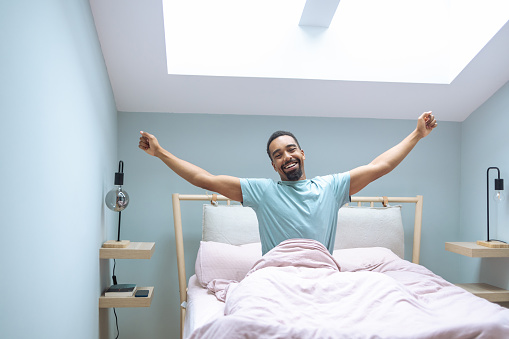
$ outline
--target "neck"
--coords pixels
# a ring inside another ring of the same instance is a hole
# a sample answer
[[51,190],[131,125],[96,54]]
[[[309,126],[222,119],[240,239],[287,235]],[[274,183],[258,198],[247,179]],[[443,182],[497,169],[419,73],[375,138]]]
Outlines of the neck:
[[286,177],[281,177],[279,178],[283,181],[295,181],[293,182],[299,181],[306,180],[306,176],[304,172],[298,179],[294,180],[292,180],[285,176]]

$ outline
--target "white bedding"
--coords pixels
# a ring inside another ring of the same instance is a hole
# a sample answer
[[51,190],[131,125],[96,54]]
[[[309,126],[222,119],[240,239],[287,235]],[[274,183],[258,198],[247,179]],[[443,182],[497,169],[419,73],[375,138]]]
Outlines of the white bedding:
[[217,300],[217,298],[206,289],[201,286],[196,275],[194,275],[189,278],[188,288],[186,312],[184,331],[184,338],[188,338],[194,329],[198,328],[224,315],[224,311],[225,303]]
[[336,251],[332,257],[323,246],[316,241],[299,239],[286,241],[265,255],[240,282],[222,279],[213,279],[208,284],[210,290],[216,292],[218,299],[225,299],[225,304],[213,299],[214,295],[202,288],[204,282],[195,277],[190,280],[186,329],[191,338],[397,338],[509,338],[509,310],[477,297],[451,284],[422,266],[413,264],[401,259],[386,249],[356,249]]

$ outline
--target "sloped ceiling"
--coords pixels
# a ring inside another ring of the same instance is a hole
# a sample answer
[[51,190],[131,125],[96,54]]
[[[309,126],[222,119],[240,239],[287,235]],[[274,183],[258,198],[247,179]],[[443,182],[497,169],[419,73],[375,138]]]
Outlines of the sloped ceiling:
[[463,121],[477,108],[509,80],[509,23],[505,24],[499,31],[450,84],[379,82],[241,77],[185,75],[168,75],[167,69],[162,0],[90,0],[96,26],[118,110],[122,112],[194,113],[299,116],[344,117],[396,119],[415,119],[421,112],[431,110],[441,121]]

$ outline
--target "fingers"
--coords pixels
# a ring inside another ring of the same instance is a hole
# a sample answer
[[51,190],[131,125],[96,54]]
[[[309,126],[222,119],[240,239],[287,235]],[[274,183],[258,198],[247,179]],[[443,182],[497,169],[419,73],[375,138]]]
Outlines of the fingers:
[[140,135],[139,147],[140,149],[145,150],[149,149],[150,147],[149,137],[154,137],[148,133],[141,131],[140,130],[141,137]]
[[423,113],[424,119],[426,126],[427,129],[431,129],[435,128],[438,124],[434,116],[430,110],[429,112],[427,112]]
[[421,137],[425,137],[430,134],[433,129],[437,127],[438,124],[434,116],[431,111],[429,111],[422,113],[422,114],[418,119],[416,131],[420,134]]
[[155,137],[149,133],[142,131],[140,131],[140,133],[142,136],[143,137],[150,138]]
[[146,140],[147,142],[149,141],[154,143],[157,142],[157,138],[153,135],[149,133],[142,131],[140,131],[141,136],[140,139],[141,140]]
[[428,116],[432,114],[432,111],[428,111],[423,113],[422,114],[419,118],[420,119],[424,119],[425,121],[428,117]]
[[140,141],[139,146],[140,149],[145,150],[149,149],[151,147],[147,144],[145,144]]

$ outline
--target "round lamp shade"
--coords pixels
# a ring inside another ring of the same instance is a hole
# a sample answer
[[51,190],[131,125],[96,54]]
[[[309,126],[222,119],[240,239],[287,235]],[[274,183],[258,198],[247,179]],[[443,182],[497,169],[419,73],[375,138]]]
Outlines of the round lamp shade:
[[128,206],[129,202],[129,196],[127,192],[123,190],[121,186],[118,186],[108,192],[105,198],[105,202],[107,207],[112,211],[119,212],[123,210]]

